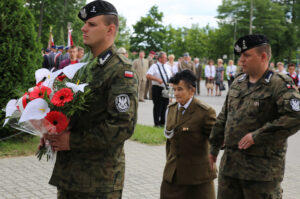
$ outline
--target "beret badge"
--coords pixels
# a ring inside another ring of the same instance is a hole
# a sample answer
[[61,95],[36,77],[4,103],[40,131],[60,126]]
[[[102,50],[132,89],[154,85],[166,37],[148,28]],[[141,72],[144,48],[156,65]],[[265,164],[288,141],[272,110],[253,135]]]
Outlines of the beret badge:
[[80,10],[80,12],[81,18],[85,19],[87,16],[86,9],[84,8]]
[[236,52],[240,53],[241,51],[241,47],[240,49],[239,45],[235,45],[235,48]]

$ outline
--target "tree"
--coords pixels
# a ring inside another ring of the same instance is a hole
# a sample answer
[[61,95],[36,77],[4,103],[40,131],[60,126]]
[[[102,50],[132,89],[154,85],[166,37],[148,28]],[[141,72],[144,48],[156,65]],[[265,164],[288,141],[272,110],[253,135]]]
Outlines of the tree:
[[[34,73],[41,65],[41,58],[42,58],[40,50],[41,46],[37,41],[37,35],[35,29],[35,20],[28,8],[24,7],[24,2],[21,0],[9,1],[11,0],[4,0],[0,2],[0,27],[1,32],[0,43],[0,72],[1,76],[0,87],[1,92],[0,103],[0,125],[2,126],[5,114],[2,110],[6,105],[9,99],[15,98],[16,99],[22,95],[26,90],[35,84]],[[1,128],[0,132],[0,136],[4,136],[8,128]]]
[[152,50],[157,51],[158,51],[162,50],[163,46],[163,41],[165,37],[165,29],[163,25],[162,24],[163,13],[158,11],[158,7],[157,6],[153,6],[149,11],[146,17],[141,17],[140,21],[138,21],[134,26],[133,24],[134,31],[131,37],[130,38],[131,51],[138,51],[141,49],[145,50],[147,54]]
[[68,22],[72,22],[72,28],[73,30],[72,35],[75,45],[83,45],[81,29],[83,23],[77,16],[79,11],[85,4],[87,0],[27,0],[25,6],[29,8],[33,15],[35,20],[40,22],[35,24],[36,31],[38,32],[39,39],[45,48],[48,44],[50,26],[54,27],[53,28],[52,33],[53,33],[54,39],[55,44],[60,45],[67,45],[67,26]]
[[130,40],[130,33],[129,29],[126,24],[126,18],[123,16],[119,15],[119,27],[118,34],[116,38],[115,43],[117,47],[125,47],[128,51],[130,47],[129,38]]
[[[269,0],[253,0],[253,33],[264,34],[269,38],[272,47],[273,53],[274,58],[277,59],[287,51],[287,46],[283,46],[286,42],[284,33],[285,34],[287,30],[285,13],[284,11],[285,7],[273,2]],[[233,38],[234,33],[234,24],[236,24],[236,39],[244,35],[249,34],[250,14],[250,0],[223,0],[222,4],[218,8],[218,12],[219,26],[224,38],[227,38],[229,43],[230,43],[228,38]]]

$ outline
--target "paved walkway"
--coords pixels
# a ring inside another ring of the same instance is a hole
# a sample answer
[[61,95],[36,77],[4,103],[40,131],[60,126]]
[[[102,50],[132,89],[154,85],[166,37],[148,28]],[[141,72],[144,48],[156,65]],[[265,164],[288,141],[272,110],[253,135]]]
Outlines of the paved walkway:
[[[0,159],[0,199],[56,199],[56,188],[47,184],[52,172],[53,164],[43,160],[39,162],[33,155],[28,157],[8,158]],[[126,163],[126,174],[123,196],[124,199],[158,199],[163,169],[165,162],[165,150],[164,145],[158,146],[150,146],[131,141],[127,141],[125,145]],[[284,191],[284,199],[300,199],[300,160],[298,160],[300,148],[300,132],[289,139],[289,146],[287,156],[285,177],[282,184]],[[138,123],[143,124],[153,125],[152,112],[152,101],[147,101],[144,103],[140,103],[139,110],[139,118]],[[208,103],[216,109],[217,113],[220,111],[225,97],[207,97],[203,87],[200,98]],[[215,179],[215,185],[217,184]]]

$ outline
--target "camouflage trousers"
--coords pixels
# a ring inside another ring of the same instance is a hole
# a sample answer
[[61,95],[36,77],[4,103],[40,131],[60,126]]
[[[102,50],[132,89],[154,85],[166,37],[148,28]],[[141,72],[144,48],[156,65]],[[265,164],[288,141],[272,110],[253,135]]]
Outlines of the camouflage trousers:
[[233,178],[227,176],[219,175],[218,180],[218,191],[217,198],[220,199],[282,199],[282,193],[281,182],[277,181],[266,181],[268,182],[261,181],[250,181]]
[[57,199],[121,199],[122,197],[122,190],[112,191],[114,192],[92,193],[88,193],[69,191],[58,188],[57,195]]

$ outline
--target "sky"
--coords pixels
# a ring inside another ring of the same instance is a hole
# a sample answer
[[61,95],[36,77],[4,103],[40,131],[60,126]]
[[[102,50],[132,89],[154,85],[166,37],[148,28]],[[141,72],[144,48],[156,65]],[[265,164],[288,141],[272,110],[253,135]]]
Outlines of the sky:
[[[163,20],[163,24],[166,25],[172,24],[171,25],[176,28],[181,27],[186,27],[190,28],[192,24],[196,24],[198,23],[200,27],[204,27],[208,24],[212,27],[218,28],[216,17],[217,15],[217,10],[218,6],[222,4],[222,0],[105,0],[111,3],[115,6],[119,14],[125,17],[127,21],[127,25],[132,31],[132,25],[139,21],[141,17],[145,16],[153,5],[158,5],[158,10],[164,14]],[[88,3],[94,0],[87,0]]]

